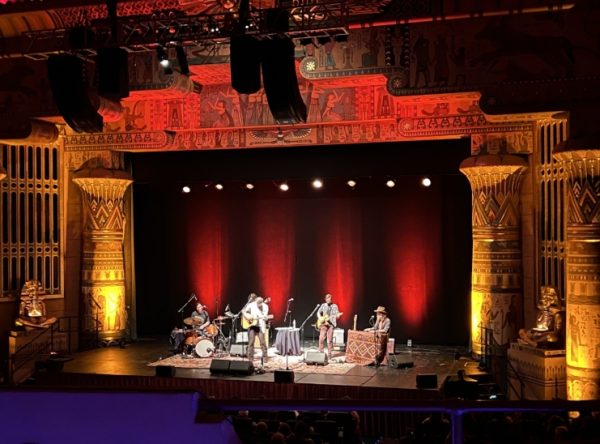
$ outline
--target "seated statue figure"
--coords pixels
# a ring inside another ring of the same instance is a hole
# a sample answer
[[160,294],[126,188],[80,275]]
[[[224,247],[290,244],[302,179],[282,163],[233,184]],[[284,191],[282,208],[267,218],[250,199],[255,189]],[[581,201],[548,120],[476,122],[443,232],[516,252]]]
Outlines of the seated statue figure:
[[25,327],[26,329],[37,328],[47,328],[58,320],[55,318],[46,318],[46,307],[40,294],[44,292],[40,282],[35,280],[30,280],[25,283],[21,292],[21,301],[19,307],[19,316],[14,323],[18,327]]
[[540,297],[538,305],[539,310],[536,321],[536,326],[529,330],[525,329],[520,329],[518,342],[536,347],[547,348],[560,348],[564,347],[564,339],[563,332],[564,324],[563,313],[560,300],[555,288],[551,286],[542,286],[540,290]]

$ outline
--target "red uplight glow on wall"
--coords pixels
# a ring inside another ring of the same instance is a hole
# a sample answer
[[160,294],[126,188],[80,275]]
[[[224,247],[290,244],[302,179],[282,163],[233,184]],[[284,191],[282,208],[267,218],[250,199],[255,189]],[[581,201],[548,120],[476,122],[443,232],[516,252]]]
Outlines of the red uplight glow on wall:
[[197,209],[193,217],[188,217],[187,226],[187,261],[190,291],[196,292],[198,300],[208,306],[209,313],[213,313],[217,310],[215,301],[219,300],[220,308],[224,307],[221,301],[225,283],[228,277],[228,229],[221,204],[218,200],[206,200],[201,207]]
[[256,231],[254,239],[255,243],[256,264],[259,276],[259,295],[271,298],[270,311],[281,321],[284,315],[285,305],[290,296],[290,288],[295,252],[295,215],[293,203],[287,200],[261,200],[257,202],[254,226]]
[[435,311],[438,296],[441,265],[441,236],[438,221],[439,206],[427,205],[428,195],[416,193],[402,208],[391,208],[386,234],[387,241],[387,255],[392,276],[391,289],[394,293],[394,298],[396,302],[393,317],[417,330],[413,333],[418,333],[419,329],[424,327],[424,322],[427,316]]
[[[324,274],[323,279],[323,294],[328,293],[332,294],[334,301],[342,312],[356,308],[356,295],[362,286],[362,243],[360,213],[356,207],[356,202],[349,199],[333,200],[329,208],[328,217],[324,218],[323,225],[319,230],[319,243],[321,263],[321,268]],[[347,313],[345,325],[350,325],[351,313]]]

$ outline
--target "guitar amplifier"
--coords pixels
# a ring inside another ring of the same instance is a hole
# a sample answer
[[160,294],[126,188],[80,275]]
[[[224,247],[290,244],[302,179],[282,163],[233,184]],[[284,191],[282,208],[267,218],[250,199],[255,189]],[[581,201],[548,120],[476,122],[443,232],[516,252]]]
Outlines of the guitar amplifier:
[[336,347],[342,347],[345,345],[344,338],[344,329],[340,328],[335,328],[333,331],[333,346]]
[[247,344],[233,344],[231,345],[230,354],[233,356],[240,356],[245,357],[247,354]]

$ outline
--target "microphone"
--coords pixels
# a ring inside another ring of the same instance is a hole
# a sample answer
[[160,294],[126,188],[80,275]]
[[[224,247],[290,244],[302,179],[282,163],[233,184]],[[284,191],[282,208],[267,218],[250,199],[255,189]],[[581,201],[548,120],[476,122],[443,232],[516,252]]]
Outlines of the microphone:
[[195,296],[195,292],[194,294],[193,292],[191,296],[195,299],[198,300],[196,294]]
[[375,317],[376,316],[372,315],[369,320],[369,322],[374,321]]
[[290,302],[294,301],[294,298],[289,298],[288,301]]

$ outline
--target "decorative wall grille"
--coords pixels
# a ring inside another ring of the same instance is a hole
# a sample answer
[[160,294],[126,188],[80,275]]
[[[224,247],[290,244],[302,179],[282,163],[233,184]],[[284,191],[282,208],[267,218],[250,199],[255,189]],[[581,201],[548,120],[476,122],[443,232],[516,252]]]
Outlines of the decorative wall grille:
[[565,240],[567,211],[566,188],[567,176],[560,163],[553,159],[552,154],[557,144],[565,140],[567,136],[567,130],[566,121],[549,121],[542,123],[539,127],[539,134],[540,140],[538,157],[537,174],[539,187],[538,206],[539,210],[537,214],[539,231],[539,279],[540,285],[552,285],[558,289],[560,297],[564,300],[565,294],[566,238]]
[[40,281],[47,294],[61,293],[61,266],[60,243],[61,232],[60,221],[61,207],[60,180],[60,152],[57,146],[28,146],[2,145],[2,164],[7,172],[7,177],[2,181],[0,198],[2,231],[0,241],[2,257],[1,292],[0,298],[17,297],[25,281],[31,279]]

